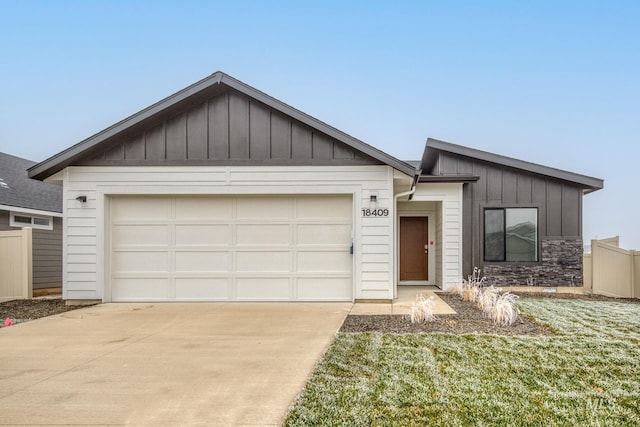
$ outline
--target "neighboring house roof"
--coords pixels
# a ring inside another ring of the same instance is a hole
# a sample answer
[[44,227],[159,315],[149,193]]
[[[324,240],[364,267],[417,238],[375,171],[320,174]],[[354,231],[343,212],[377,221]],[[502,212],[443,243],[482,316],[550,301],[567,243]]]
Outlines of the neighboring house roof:
[[6,209],[11,207],[59,213],[62,213],[62,187],[57,185],[43,182],[28,178],[27,169],[37,163],[18,157],[3,153],[0,153],[0,209]]
[[[524,171],[557,179],[570,182],[583,187],[585,193],[592,192],[603,188],[604,183],[602,179],[591,177],[516,159],[458,145],[436,139],[428,138],[421,164],[422,174],[421,179],[439,175],[434,169],[437,163],[439,152],[447,152]],[[460,176],[473,179],[477,177],[462,175]],[[450,177],[453,179],[455,175]]]
[[410,176],[414,176],[416,172],[415,167],[391,156],[278,100],[222,72],[216,72],[210,76],[180,91],[88,138],[60,153],[34,166],[29,169],[29,176],[36,179],[43,180],[77,161],[94,153],[100,145],[139,126],[143,122],[157,116],[166,111],[178,108],[190,99],[196,99],[217,86],[226,86],[260,102],[339,141],[368,156],[394,168]]

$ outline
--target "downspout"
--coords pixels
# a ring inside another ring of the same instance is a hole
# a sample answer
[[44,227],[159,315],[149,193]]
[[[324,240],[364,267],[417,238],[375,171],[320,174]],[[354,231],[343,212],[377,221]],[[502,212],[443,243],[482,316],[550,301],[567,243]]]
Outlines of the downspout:
[[418,180],[421,174],[422,170],[416,170],[410,191],[400,193],[394,196],[394,206],[393,229],[394,242],[393,247],[393,263],[394,267],[393,272],[393,282],[394,284],[393,289],[394,293],[393,298],[397,300],[397,288],[399,280],[399,247],[398,224],[399,215],[398,212],[398,199],[405,196],[409,196],[409,200],[411,200],[411,196],[415,193]]

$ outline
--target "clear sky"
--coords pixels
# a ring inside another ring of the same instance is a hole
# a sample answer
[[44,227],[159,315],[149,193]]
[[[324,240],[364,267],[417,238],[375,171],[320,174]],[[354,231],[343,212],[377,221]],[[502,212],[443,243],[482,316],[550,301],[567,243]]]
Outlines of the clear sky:
[[298,1],[18,1],[0,0],[0,151],[37,161],[43,160],[218,70],[220,70],[404,161],[421,157],[427,136],[604,179],[605,189],[584,197],[584,240],[620,235],[623,247],[640,249],[640,201],[636,179],[640,158],[640,1],[329,1],[316,2]]

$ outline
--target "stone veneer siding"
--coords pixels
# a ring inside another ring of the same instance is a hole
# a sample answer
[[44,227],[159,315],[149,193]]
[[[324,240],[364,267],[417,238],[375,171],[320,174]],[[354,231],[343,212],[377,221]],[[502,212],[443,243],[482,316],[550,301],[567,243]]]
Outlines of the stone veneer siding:
[[540,263],[486,263],[482,272],[488,285],[501,286],[545,286],[549,287],[562,286],[583,286],[583,239],[543,239],[541,243]]

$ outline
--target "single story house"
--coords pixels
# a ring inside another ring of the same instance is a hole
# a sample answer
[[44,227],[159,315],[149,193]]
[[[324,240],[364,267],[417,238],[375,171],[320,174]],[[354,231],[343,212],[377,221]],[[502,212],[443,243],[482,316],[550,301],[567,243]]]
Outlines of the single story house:
[[32,227],[32,289],[57,288],[62,287],[62,231],[63,227],[62,202],[63,188],[59,185],[44,182],[28,178],[27,169],[37,163],[35,162],[0,152],[0,231],[15,230],[26,227]]
[[602,180],[429,139],[420,163],[399,160],[219,71],[29,169],[31,177],[64,185],[64,298],[73,300],[136,301],[339,301],[394,299],[398,285],[432,284],[446,289],[479,267],[497,284],[578,285],[582,284],[582,195],[603,188]]

